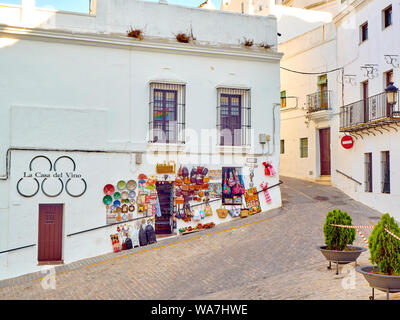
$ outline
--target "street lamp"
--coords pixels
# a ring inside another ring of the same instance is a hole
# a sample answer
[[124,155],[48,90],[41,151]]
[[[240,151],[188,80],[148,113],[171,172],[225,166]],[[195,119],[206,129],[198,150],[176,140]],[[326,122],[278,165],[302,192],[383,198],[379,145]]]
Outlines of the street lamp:
[[387,95],[387,100],[390,105],[395,105],[397,102],[397,96],[398,88],[394,86],[394,83],[392,82],[391,81],[389,85],[385,90],[385,91]]

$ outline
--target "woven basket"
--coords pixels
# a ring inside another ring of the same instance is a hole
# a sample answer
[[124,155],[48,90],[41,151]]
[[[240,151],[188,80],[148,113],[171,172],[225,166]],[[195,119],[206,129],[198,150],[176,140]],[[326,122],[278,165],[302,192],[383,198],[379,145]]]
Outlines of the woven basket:
[[248,217],[249,213],[249,210],[247,209],[241,209],[240,216],[241,218],[245,218]]
[[221,208],[216,210],[219,217],[219,218],[223,219],[227,217],[229,210],[224,208]]

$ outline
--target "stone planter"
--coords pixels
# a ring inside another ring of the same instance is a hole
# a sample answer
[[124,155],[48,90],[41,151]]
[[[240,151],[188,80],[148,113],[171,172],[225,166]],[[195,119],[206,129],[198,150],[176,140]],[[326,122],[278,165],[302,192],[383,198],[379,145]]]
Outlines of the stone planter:
[[353,262],[357,263],[356,262],[361,253],[367,250],[366,248],[353,246],[347,246],[347,248],[352,250],[347,251],[343,251],[331,250],[327,249],[327,246],[319,246],[318,248],[325,257],[329,262],[329,266],[326,268],[331,269],[331,263],[333,262],[337,264],[336,274],[339,274],[339,264],[347,264]]
[[371,273],[372,270],[379,270],[377,266],[367,265],[369,266],[360,266],[356,268],[356,271],[362,274],[369,284],[372,289],[372,296],[368,297],[372,300],[374,299],[374,289],[377,289],[381,291],[386,292],[387,300],[389,300],[389,293],[393,293],[400,292],[400,276],[385,275],[379,274]]

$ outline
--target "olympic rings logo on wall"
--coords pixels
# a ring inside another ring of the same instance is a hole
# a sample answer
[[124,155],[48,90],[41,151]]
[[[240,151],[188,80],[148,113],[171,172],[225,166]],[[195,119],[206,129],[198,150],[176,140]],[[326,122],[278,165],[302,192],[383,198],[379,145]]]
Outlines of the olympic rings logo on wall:
[[[26,198],[30,198],[35,196],[41,190],[43,194],[49,197],[54,198],[59,196],[65,190],[68,195],[75,198],[80,197],[86,192],[87,188],[87,184],[84,178],[82,178],[82,175],[75,172],[76,168],[76,163],[71,157],[67,156],[59,156],[54,162],[54,166],[51,160],[47,157],[43,155],[40,155],[35,157],[30,161],[29,166],[29,173],[25,172],[23,177],[18,181],[17,186],[17,190],[20,195]],[[23,193],[20,189],[20,183],[26,178],[31,178],[35,181],[36,185],[35,191],[30,194]],[[33,164],[36,160],[41,158],[46,159],[49,164],[49,169],[47,173],[45,173],[38,171],[33,173]],[[83,187],[82,192],[76,194],[69,192],[69,184],[72,179],[79,179],[83,182]],[[66,172],[61,172],[57,171],[57,163],[62,159],[68,159],[71,163],[73,167],[72,171]],[[46,191],[46,181],[52,178],[57,178],[60,186],[58,191],[54,193],[50,193]],[[62,177],[67,178],[65,185],[63,181]],[[40,183],[39,179],[43,179]]]

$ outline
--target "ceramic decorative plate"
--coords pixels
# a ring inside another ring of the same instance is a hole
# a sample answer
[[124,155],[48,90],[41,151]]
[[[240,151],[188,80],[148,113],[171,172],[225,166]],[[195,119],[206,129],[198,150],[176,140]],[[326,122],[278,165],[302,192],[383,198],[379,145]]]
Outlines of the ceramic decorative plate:
[[129,198],[135,198],[136,196],[136,192],[134,191],[130,191],[128,195]]
[[115,200],[113,203],[113,204],[115,207],[119,207],[121,204],[122,203],[118,200]]
[[122,180],[120,180],[117,184],[117,188],[120,190],[124,190],[126,187],[126,182]]
[[115,189],[113,185],[109,184],[108,184],[104,187],[103,192],[104,190],[104,194],[108,195],[112,195],[114,193]]
[[134,212],[135,210],[135,206],[131,205],[129,207],[129,212]]
[[112,202],[112,197],[110,195],[106,195],[105,197],[104,195],[103,202],[105,205],[110,205]]
[[121,194],[121,199],[124,200],[128,199],[128,192],[127,191],[123,191]]
[[135,189],[136,189],[137,185],[136,181],[134,180],[129,180],[127,183],[127,189],[131,191]]
[[120,199],[121,195],[119,192],[115,192],[114,195],[114,199]]
[[135,202],[135,198],[134,200],[133,198],[129,200],[130,204],[135,204],[136,200]]
[[125,199],[124,202],[124,203],[129,204],[130,202],[130,200],[129,199]]

